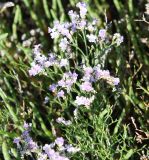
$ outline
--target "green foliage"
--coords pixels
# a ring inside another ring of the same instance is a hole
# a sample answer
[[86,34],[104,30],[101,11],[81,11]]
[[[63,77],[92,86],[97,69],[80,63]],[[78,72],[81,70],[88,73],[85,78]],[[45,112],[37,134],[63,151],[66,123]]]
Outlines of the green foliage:
[[[120,159],[118,160],[128,159],[135,156],[133,156],[136,151],[137,150],[133,147],[133,137],[131,137],[128,133],[128,126],[124,125],[118,125],[119,121],[113,121],[111,116],[112,108],[109,107],[111,106],[106,106],[105,109],[97,114],[89,114],[87,117],[89,118],[83,118],[81,113],[78,117],[79,117],[72,126],[68,127],[66,130],[66,134],[68,139],[70,143],[75,144],[76,144],[77,142],[78,146],[76,146],[81,148],[81,153],[80,151],[79,156],[77,152],[75,159],[86,159],[84,160],[91,159],[89,160],[96,159],[100,159],[98,160],[107,159],[111,160],[114,159]],[[114,124],[116,124],[118,132],[113,131],[108,128]]]

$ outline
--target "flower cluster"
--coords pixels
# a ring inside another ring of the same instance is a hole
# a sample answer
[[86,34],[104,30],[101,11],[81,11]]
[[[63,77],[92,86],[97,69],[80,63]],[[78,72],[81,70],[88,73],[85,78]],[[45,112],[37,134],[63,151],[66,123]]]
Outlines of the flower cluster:
[[44,71],[44,69],[52,66],[56,66],[62,68],[60,67],[64,67],[68,65],[68,60],[66,59],[60,59],[53,53],[49,53],[48,56],[49,57],[47,57],[41,53],[41,45],[39,44],[40,45],[35,45],[33,52],[34,54],[34,60],[31,65],[32,66],[30,70],[29,69],[29,74],[30,76],[34,76]]
[[24,126],[25,132],[24,130],[21,136],[22,137],[19,137],[15,138],[13,142],[16,144],[17,144],[17,148],[20,150],[21,156],[22,156],[26,155],[24,154],[29,155],[34,152],[34,153],[38,152],[39,148],[39,147],[36,142],[34,142],[32,138],[31,138],[29,133],[30,133],[31,128],[31,124],[27,124],[25,121]]
[[[86,17],[87,13],[87,7],[86,3],[82,2],[80,2],[76,4],[76,7],[80,10],[79,14],[76,12],[72,10],[69,11],[68,14],[70,17],[71,22],[66,22],[60,23],[59,21],[55,21],[54,23],[54,27],[52,28],[48,27],[50,28],[48,30],[50,34],[52,39],[59,38],[60,40],[59,46],[61,50],[62,51],[66,54],[67,52],[71,52],[73,51],[71,47],[73,45],[74,39],[73,35],[76,33],[78,34],[80,31],[83,32],[85,31],[87,33],[86,36],[86,37],[90,43],[94,43],[98,44],[104,41],[104,43],[108,43],[109,41],[107,40],[108,38],[107,28],[98,30],[97,25],[98,21],[95,19],[92,20],[92,22],[87,21]],[[114,44],[120,45],[123,41],[123,36],[122,36],[118,33],[116,33],[113,35],[112,42]]]
[[56,119],[56,122],[62,124],[66,125],[67,126],[72,124],[73,123],[69,120],[67,121],[62,117],[60,117]]
[[[79,13],[72,10],[68,12],[70,18],[70,22],[63,22],[55,21],[53,28],[48,27],[48,31],[50,34],[52,39],[56,39],[58,50],[60,54],[54,54],[50,53],[47,58],[42,54],[40,49],[40,45],[35,46],[34,51],[34,62],[32,63],[32,67],[29,71],[29,74],[33,76],[43,71],[50,66],[65,67],[61,76],[62,78],[56,82],[50,84],[49,88],[50,92],[55,93],[51,95],[55,95],[60,101],[67,100],[67,96],[76,92],[75,96],[72,96],[74,104],[76,107],[83,106],[89,108],[94,101],[96,97],[97,90],[97,86],[100,80],[103,80],[113,87],[117,86],[120,82],[119,78],[111,77],[109,70],[103,70],[104,66],[101,64],[104,58],[106,58],[107,53],[113,45],[119,46],[123,41],[123,37],[119,33],[115,33],[112,37],[108,33],[108,27],[98,29],[98,20],[93,18],[91,22],[87,20],[87,6],[84,2],[80,2],[75,5],[79,9]],[[61,123],[65,124],[65,121],[61,120]],[[73,56],[67,56],[71,54]],[[71,64],[73,60],[73,65]],[[81,42],[81,45],[78,43]],[[89,57],[92,56],[92,58]]]
[[93,96],[90,98],[89,98],[82,96],[77,96],[75,102],[78,106],[83,105],[87,107],[88,108],[90,106],[94,99],[94,96]]
[[[65,93],[64,91],[65,89],[68,94],[70,92],[73,84],[80,84],[79,89],[80,87],[80,91],[82,94],[82,92],[87,94],[88,93],[92,94],[92,96],[88,98],[89,97],[81,96],[76,96],[75,104],[78,106],[85,105],[83,106],[89,107],[92,103],[94,101],[96,90],[93,86],[96,83],[101,79],[105,80],[108,83],[113,86],[115,86],[119,84],[119,78],[116,78],[110,75],[110,72],[107,70],[102,70],[99,65],[92,67],[86,67],[84,64],[82,71],[83,71],[83,75],[79,80],[78,78],[78,74],[74,72],[75,73],[68,72],[63,74],[63,78],[60,80],[59,80],[57,84],[53,84],[49,86],[50,91],[57,93],[57,97],[60,97],[65,98]],[[58,92],[56,91],[59,90]]]
[[68,154],[76,153],[76,152],[80,151],[80,149],[72,146],[71,144],[65,144],[65,139],[64,141],[63,137],[57,137],[53,143],[49,144],[45,144],[43,147],[38,145],[37,143],[33,141],[33,140],[30,136],[31,124],[27,124],[25,121],[24,126],[24,128],[25,130],[20,137],[15,138],[13,142],[17,145],[18,150],[20,151],[21,157],[23,157],[26,155],[32,156],[32,154],[33,152],[36,156],[37,160],[69,160],[69,158],[65,156]]
[[78,76],[75,72],[73,74],[71,71],[64,73],[62,79],[57,82],[59,83],[50,85],[49,90],[53,92],[56,92],[57,89],[58,91],[58,87],[62,88],[57,92],[57,96],[59,99],[60,97],[65,98],[65,97],[64,93],[65,94],[63,90],[65,89],[67,93],[69,93],[73,84],[77,82],[76,81]]

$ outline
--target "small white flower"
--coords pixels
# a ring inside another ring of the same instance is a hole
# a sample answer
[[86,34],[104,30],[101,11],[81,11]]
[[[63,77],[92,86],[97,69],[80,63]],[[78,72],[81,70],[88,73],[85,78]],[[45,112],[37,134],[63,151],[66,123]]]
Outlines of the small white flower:
[[78,29],[84,29],[86,25],[86,21],[85,20],[81,20],[78,25]]
[[66,50],[69,43],[67,40],[67,38],[63,38],[62,40],[61,38],[61,41],[59,45],[62,51],[64,52]]
[[93,101],[94,100],[94,96],[93,96],[90,98],[89,98],[82,96],[77,96],[75,102],[75,104],[79,105],[77,106],[83,105],[87,108],[89,108],[89,107]]
[[118,33],[115,33],[113,36],[113,40],[117,45],[118,47],[123,41],[124,39],[125,38]]
[[113,78],[113,83],[115,86],[119,84],[120,80],[119,78]]
[[97,38],[95,35],[91,34],[89,35],[87,35],[87,37],[89,41],[90,42],[91,42],[95,43]]
[[70,15],[71,20],[73,23],[77,22],[77,21],[79,17],[79,15],[75,12],[72,10],[71,9],[68,13],[69,17]]
[[51,33],[51,37],[52,39],[57,38],[59,37],[59,33],[56,31],[52,31]]
[[99,36],[103,41],[105,39],[106,35],[106,30],[105,29],[101,29],[100,31],[99,29]]
[[62,117],[60,117],[56,119],[56,120],[57,123],[61,123],[67,126],[71,125],[73,123],[69,120],[67,121]]
[[66,149],[68,153],[75,153],[81,150],[80,149],[80,148],[73,147],[70,143],[70,145],[66,145]]
[[47,154],[43,153],[40,153],[39,151],[38,155],[38,159],[36,160],[47,160]]
[[91,83],[86,81],[87,82],[85,82],[80,85],[80,89],[84,91],[89,92],[94,91],[94,90]]
[[29,75],[32,76],[34,76],[43,71],[43,69],[40,65],[36,64],[34,65],[33,65],[29,71]]
[[52,31],[52,30],[49,26],[48,28],[48,33],[51,33]]
[[55,140],[55,144],[56,144],[60,147],[64,145],[64,141],[63,137],[57,137]]
[[60,64],[61,67],[69,65],[68,64],[68,60],[66,59],[61,59]]
[[77,6],[80,10],[80,14],[81,18],[85,18],[87,11],[87,7],[86,3],[82,2],[80,2],[76,4],[76,8]]
[[90,26],[89,24],[87,28],[88,30],[88,31],[92,32],[96,29],[95,28],[91,23]]

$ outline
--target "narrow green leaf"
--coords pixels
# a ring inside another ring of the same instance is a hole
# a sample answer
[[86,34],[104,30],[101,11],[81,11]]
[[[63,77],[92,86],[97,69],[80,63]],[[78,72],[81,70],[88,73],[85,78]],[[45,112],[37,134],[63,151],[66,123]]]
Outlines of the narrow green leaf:
[[2,151],[4,158],[4,160],[11,160],[10,156],[8,152],[8,149],[6,141],[4,140],[2,144]]
[[8,33],[3,33],[5,34],[1,34],[0,37],[0,41],[6,39],[8,35]]

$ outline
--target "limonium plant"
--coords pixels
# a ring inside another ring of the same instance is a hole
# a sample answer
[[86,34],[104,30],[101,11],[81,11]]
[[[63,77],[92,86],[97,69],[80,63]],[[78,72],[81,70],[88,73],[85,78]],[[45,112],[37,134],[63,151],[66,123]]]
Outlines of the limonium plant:
[[20,137],[16,137],[13,142],[16,144],[18,149],[20,153],[20,157],[23,159],[26,157],[24,156],[29,156],[34,157],[38,160],[45,160],[49,159],[54,160],[68,160],[70,159],[66,157],[67,153],[68,155],[70,154],[78,152],[81,149],[72,146],[71,144],[65,144],[65,141],[63,137],[57,137],[53,143],[47,144],[46,144],[43,146],[38,145],[36,142],[34,142],[30,135],[31,128],[31,124],[29,124],[25,122],[24,125],[24,130],[21,136]]
[[[88,110],[92,110],[92,106],[94,106],[94,102],[98,96],[101,86],[106,83],[107,86],[114,88],[118,85],[120,81],[118,77],[111,75],[109,70],[105,69],[105,62],[108,54],[114,46],[118,47],[123,41],[123,36],[121,36],[119,32],[112,35],[109,34],[107,25],[103,28],[99,28],[98,19],[91,19],[88,14],[87,8],[87,4],[83,2],[76,3],[76,11],[72,10],[68,11],[69,21],[65,22],[54,21],[53,27],[49,27],[48,31],[51,37],[55,41],[54,46],[51,52],[46,55],[42,49],[42,45],[40,44],[34,46],[33,53],[34,59],[29,70],[29,74],[31,77],[36,76],[44,76],[49,78],[49,86],[47,94],[45,98],[45,103],[50,105],[50,107],[59,107],[61,112],[55,121],[60,124],[67,126],[71,126],[73,122],[73,119],[77,119],[78,112],[80,108],[84,108]],[[65,140],[61,137],[57,137],[54,142],[50,144],[46,144],[42,147],[35,143],[29,135],[29,129],[30,127],[26,124],[24,128],[26,129],[23,133],[21,137],[13,139],[16,144],[22,155],[36,153],[36,158],[39,160],[44,160],[48,159],[55,160],[67,160],[67,153],[72,153],[79,152],[81,148],[76,148],[71,145],[64,144]],[[67,120],[63,117],[69,113],[66,112],[66,108],[69,110],[73,111],[73,116],[66,116]]]
[[84,106],[89,107],[94,100],[96,93],[96,89],[92,86],[94,86],[101,80],[105,81],[112,86],[117,86],[119,83],[119,78],[111,76],[109,70],[105,70],[103,64],[104,58],[114,45],[119,46],[123,41],[123,37],[118,33],[116,33],[112,36],[108,34],[108,28],[106,27],[98,30],[98,20],[94,19],[91,22],[87,20],[87,6],[84,2],[79,2],[76,6],[79,10],[79,14],[75,11],[72,10],[68,12],[70,18],[70,22],[59,23],[61,22],[55,20],[53,28],[48,29],[52,39],[57,39],[58,47],[61,53],[49,53],[47,57],[42,54],[41,50],[40,45],[36,45],[34,49],[34,60],[31,65],[33,65],[29,71],[30,76],[34,76],[38,74],[48,74],[48,69],[50,70],[55,67],[59,68],[63,72],[64,72],[59,80],[50,85],[49,90],[54,93],[57,98],[64,100],[74,88],[75,85],[78,85],[79,89],[78,94],[73,102],[78,106]]

